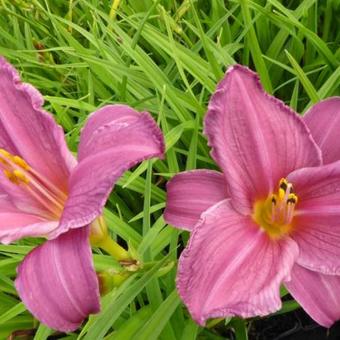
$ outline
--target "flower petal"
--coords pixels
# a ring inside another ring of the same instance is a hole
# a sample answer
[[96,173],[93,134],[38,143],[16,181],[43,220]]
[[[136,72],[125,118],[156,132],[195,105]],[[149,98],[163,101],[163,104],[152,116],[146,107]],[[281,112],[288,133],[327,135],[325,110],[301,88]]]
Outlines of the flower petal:
[[91,116],[82,132],[79,148],[79,163],[72,173],[69,184],[69,197],[66,203],[62,218],[60,227],[57,232],[59,234],[70,228],[80,227],[91,222],[100,214],[109,194],[118,178],[127,170],[143,160],[155,157],[163,157],[164,147],[163,135],[153,119],[147,112],[140,113],[126,106],[120,105],[111,105],[102,108]]
[[[17,185],[13,183],[0,171],[0,203],[2,207],[4,203],[5,204],[9,204],[16,207],[20,211],[23,213],[35,214],[36,215],[45,216],[47,212],[45,207],[30,194],[23,185]],[[3,211],[4,209],[0,206],[0,210]]]
[[226,182],[223,174],[216,171],[208,170],[194,170],[176,174],[167,184],[167,199],[166,208],[164,213],[164,217],[167,222],[175,226],[191,231],[194,226],[197,222],[202,212],[203,212],[216,203],[228,197]]
[[8,244],[16,240],[29,236],[33,237],[42,236],[46,236],[49,232],[57,227],[59,223],[58,221],[50,221],[43,218],[35,214],[25,213],[20,210],[8,200],[9,199],[5,196],[0,195],[0,242],[4,244]]
[[303,308],[316,322],[325,327],[329,327],[336,321],[340,319],[340,276],[332,275],[326,275],[311,271],[301,266],[296,264],[292,270],[290,282],[285,283],[285,285],[291,294],[299,303]]
[[9,244],[14,241],[18,240],[25,237],[41,237],[46,236],[50,232],[58,227],[59,221],[44,221],[39,217],[35,215],[27,214],[20,212],[0,212],[0,242],[4,244]]
[[340,264],[339,260],[340,254],[340,161],[327,165],[313,168],[306,168],[298,170],[289,175],[288,179],[293,185],[296,193],[299,199],[296,209],[296,215],[293,220],[294,226],[292,237],[299,245],[300,252],[297,262],[308,269],[318,271],[325,274],[340,274]]
[[59,331],[68,332],[77,329],[85,318],[91,313],[96,313],[100,310],[99,299],[99,290],[97,278],[93,267],[91,249],[89,245],[89,227],[70,231],[51,241],[46,242],[28,254],[18,268],[18,274],[15,284],[20,297],[27,307],[36,318],[48,326]]
[[205,131],[212,149],[212,156],[225,174],[234,207],[241,213],[250,213],[254,199],[264,198],[277,186],[280,178],[285,177],[292,171],[298,168],[309,166],[315,166],[321,164],[321,153],[301,118],[282,102],[264,92],[257,75],[244,66],[235,65],[228,70],[225,77],[220,83],[210,101],[209,108],[205,121]]
[[340,145],[339,141],[340,121],[340,97],[331,97],[316,104],[304,115],[303,120],[309,128],[312,134],[314,139],[322,151],[324,165],[335,161],[340,160]]
[[75,160],[66,145],[62,128],[56,124],[52,116],[42,109],[43,99],[39,91],[29,84],[22,83],[17,72],[4,58],[0,57],[0,147],[12,153],[20,156],[27,161],[31,167],[46,177],[60,188],[67,190],[67,180],[70,170],[75,164]]
[[195,227],[188,246],[181,255],[177,280],[177,285],[180,295],[187,306],[192,316],[199,324],[204,325],[206,319],[216,317],[224,317],[237,315],[243,317],[250,317],[258,315],[265,315],[279,309],[281,305],[279,289],[282,280],[289,280],[290,271],[298,252],[298,248],[294,241],[288,238],[276,242],[272,240],[247,217],[239,214],[231,206],[229,199],[218,203],[202,214],[201,220]]

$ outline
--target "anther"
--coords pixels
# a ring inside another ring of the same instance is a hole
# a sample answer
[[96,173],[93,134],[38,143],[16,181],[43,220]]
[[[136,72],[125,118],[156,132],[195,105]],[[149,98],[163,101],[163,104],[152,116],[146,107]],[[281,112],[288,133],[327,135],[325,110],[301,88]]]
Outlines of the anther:
[[0,147],[0,162],[5,165],[8,166],[10,166],[11,162],[15,164],[25,170],[30,170],[30,168],[28,164],[19,156],[15,155],[13,155],[4,149],[1,149]]
[[290,203],[295,205],[296,204],[298,199],[296,195],[291,193],[291,194],[288,195],[287,204]]
[[12,155],[4,149],[0,148],[0,154],[6,158],[11,158]]
[[7,159],[9,159],[11,155],[5,150],[4,149],[0,149],[0,162],[4,165],[8,165],[8,163]]
[[12,159],[13,162],[20,167],[25,170],[29,170],[30,168],[28,164],[20,157],[18,156],[14,156]]
[[283,201],[285,196],[286,192],[283,188],[280,187],[278,191],[278,198],[280,202]]
[[29,183],[29,179],[19,170],[16,169],[12,171],[6,169],[4,170],[3,171],[5,176],[13,183],[18,185],[18,184],[22,183],[27,184]]
[[30,182],[29,180],[21,171],[16,169],[16,170],[13,171],[14,176],[17,178],[18,182],[21,182],[27,184]]
[[282,188],[284,192],[286,192],[288,185],[288,183],[286,179],[285,178],[281,178],[280,182],[279,183],[279,187],[281,190]]
[[14,174],[14,173],[10,171],[5,169],[4,171],[3,169],[4,174],[12,183],[17,184],[18,184],[18,179]]

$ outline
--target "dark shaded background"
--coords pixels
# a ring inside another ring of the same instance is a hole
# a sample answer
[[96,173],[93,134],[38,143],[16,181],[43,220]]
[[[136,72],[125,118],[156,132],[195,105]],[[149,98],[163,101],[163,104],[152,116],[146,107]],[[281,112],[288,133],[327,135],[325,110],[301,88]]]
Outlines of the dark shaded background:
[[329,329],[324,328],[318,325],[300,308],[300,309],[290,313],[271,317],[272,318],[259,319],[252,322],[249,331],[249,340],[325,340],[323,339],[332,340],[340,340],[340,321],[336,323]]

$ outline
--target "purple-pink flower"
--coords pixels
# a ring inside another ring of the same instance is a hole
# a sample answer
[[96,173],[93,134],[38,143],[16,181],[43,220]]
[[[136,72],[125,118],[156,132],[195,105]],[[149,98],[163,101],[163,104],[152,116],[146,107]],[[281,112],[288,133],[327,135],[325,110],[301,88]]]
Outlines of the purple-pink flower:
[[340,200],[340,97],[333,97],[316,104],[302,118],[282,102],[265,93],[256,74],[244,66],[236,65],[230,68],[211,99],[205,121],[205,133],[212,148],[212,156],[223,172],[208,170],[197,170],[179,173],[168,184],[168,194],[165,218],[167,222],[192,232],[189,243],[180,258],[177,280],[179,293],[194,319],[202,326],[208,318],[233,316],[250,317],[272,313],[281,308],[279,288],[282,283],[313,319],[327,328],[340,318]]
[[100,308],[98,283],[92,260],[91,248],[89,242],[89,224],[101,215],[107,198],[115,183],[122,173],[139,162],[154,157],[163,157],[164,145],[162,133],[148,112],[139,113],[125,105],[107,105],[91,115],[81,133],[77,162],[66,145],[62,128],[56,124],[52,116],[42,109],[43,99],[40,93],[31,85],[22,83],[17,72],[5,59],[0,57],[0,210],[0,241],[6,244],[30,236],[48,238],[46,242],[32,250],[24,259],[18,268],[18,274],[15,284],[20,297],[35,317],[50,327],[63,331],[71,331],[76,329],[88,314],[98,312]]

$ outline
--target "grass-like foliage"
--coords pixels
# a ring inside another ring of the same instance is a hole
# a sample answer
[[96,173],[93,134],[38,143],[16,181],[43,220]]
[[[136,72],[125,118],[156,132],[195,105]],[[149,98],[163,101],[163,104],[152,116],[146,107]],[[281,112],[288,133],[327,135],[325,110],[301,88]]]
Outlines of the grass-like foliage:
[[[149,111],[163,130],[166,141],[166,159],[144,162],[121,178],[111,195],[104,212],[112,235],[123,245],[136,249],[145,264],[143,271],[133,275],[118,288],[113,290],[102,298],[102,312],[89,318],[77,333],[59,335],[60,339],[129,339],[162,340],[223,339],[229,327],[238,339],[247,339],[247,329],[253,320],[243,321],[239,319],[210,321],[207,328],[201,328],[193,322],[177,295],[175,281],[178,256],[190,235],[166,225],[162,215],[166,199],[165,182],[179,171],[198,168],[215,168],[201,127],[209,97],[228,66],[236,62],[246,65],[257,71],[266,90],[283,100],[301,114],[312,104],[324,98],[340,94],[340,0],[319,1],[313,0],[294,1],[274,0],[142,0],[126,0],[118,1],[100,0],[0,0],[0,54],[6,57],[21,73],[23,79],[37,87],[45,95],[45,108],[55,114],[56,121],[63,126],[70,149],[76,151],[80,131],[88,115],[97,108],[108,103],[125,103],[140,111]],[[37,340],[47,339],[54,332],[34,319],[17,297],[13,283],[16,273],[16,267],[26,253],[42,240],[28,239],[9,245],[0,245],[0,339],[4,339],[11,334],[28,336]],[[118,268],[119,264],[98,249],[93,249],[96,271]],[[286,300],[280,313],[287,313],[299,307],[294,300]]]

